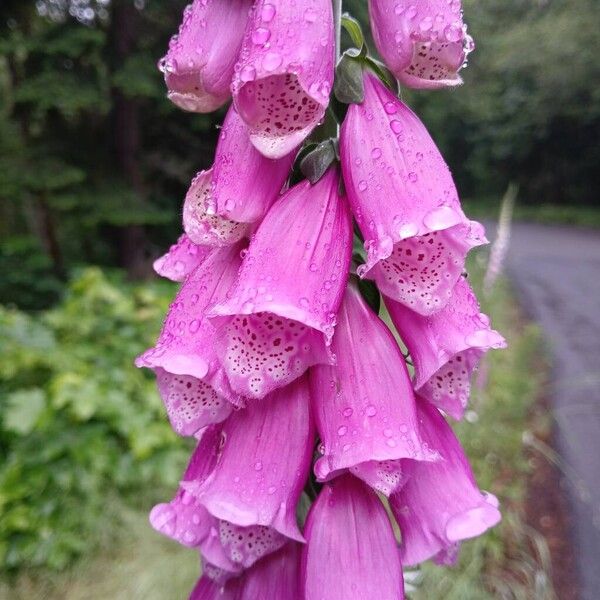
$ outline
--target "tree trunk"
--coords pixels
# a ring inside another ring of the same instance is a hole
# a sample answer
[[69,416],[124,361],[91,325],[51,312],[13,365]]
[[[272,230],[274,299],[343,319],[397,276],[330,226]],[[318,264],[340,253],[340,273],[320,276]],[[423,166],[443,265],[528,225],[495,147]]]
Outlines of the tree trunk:
[[[125,96],[119,89],[113,87],[113,140],[117,167],[125,180],[142,200],[146,196],[140,161],[141,140],[140,127],[140,107],[136,100]],[[131,0],[114,0],[113,6],[111,31],[113,63],[115,69],[120,67],[135,50],[139,15]],[[143,225],[133,223],[117,229],[118,258],[120,265],[126,269],[130,278],[139,278],[147,276],[151,271],[148,255],[146,234]]]

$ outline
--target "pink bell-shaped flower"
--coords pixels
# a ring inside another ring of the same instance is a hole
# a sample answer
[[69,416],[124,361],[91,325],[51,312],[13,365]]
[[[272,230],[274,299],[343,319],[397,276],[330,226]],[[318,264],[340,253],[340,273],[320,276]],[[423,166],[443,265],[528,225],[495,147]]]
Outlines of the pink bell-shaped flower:
[[300,2],[285,0],[257,0],[247,30],[232,86],[234,101],[241,116],[248,125],[252,142],[261,153],[272,158],[282,157],[298,147],[324,116],[333,84],[334,48],[332,5],[330,0],[304,0]]
[[243,247],[239,244],[215,250],[191,273],[172,304],[156,345],[136,359],[136,365],[153,369],[157,375],[158,386],[173,428],[181,435],[192,435],[206,425],[224,420],[232,410],[232,402],[239,403],[238,395],[231,391],[214,351],[215,328],[205,316],[206,308],[211,304],[225,298],[230,287],[234,281],[241,263],[240,253]]
[[434,464],[408,460],[403,461],[403,469],[406,479],[404,486],[389,499],[392,511],[400,527],[402,538],[401,552],[403,565],[414,565],[434,557],[443,558],[454,550],[460,541],[478,536],[501,520],[496,497],[479,492],[467,458],[452,430],[436,407],[422,400],[418,404],[421,436],[430,446],[439,452],[443,460]]
[[288,542],[279,550],[268,555],[238,577],[229,580],[223,583],[215,582],[206,572],[197,584],[189,600],[300,600],[299,583],[300,543]]
[[351,104],[341,130],[340,144],[345,185],[353,212],[365,240],[367,263],[359,268],[359,274],[375,280],[381,292],[423,315],[434,314],[448,302],[455,284],[462,272],[467,251],[486,242],[483,227],[478,223],[467,219],[462,211],[455,186],[448,168],[424,126],[411,110],[373,75],[366,72],[364,79],[365,96],[363,104]]
[[216,464],[221,437],[221,428],[217,425],[208,427],[204,432],[193,454],[177,493],[170,502],[156,505],[150,513],[150,523],[155,530],[187,547],[200,549],[205,557],[211,564],[229,575],[238,573],[242,570],[242,566],[233,561],[215,533],[220,529],[221,523],[211,515],[197,499],[185,489],[185,485],[193,482],[196,485],[208,476]]
[[367,306],[355,285],[351,284],[347,289],[338,316],[332,349],[337,358],[337,366],[318,365],[311,370],[311,398],[323,456],[316,461],[315,472],[319,480],[328,480],[345,470],[349,470],[380,492],[388,495],[400,486],[403,481],[399,459],[434,460],[438,457],[420,440],[414,395],[404,359],[394,338],[387,326]]
[[455,419],[462,418],[469,399],[471,374],[484,354],[490,349],[506,348],[506,342],[500,334],[491,328],[489,318],[482,313],[474,293],[465,279],[461,277],[454,288],[449,302],[443,309],[433,315],[425,317],[390,299],[386,299],[386,305],[392,320],[411,356],[415,368],[414,387],[420,396],[428,400]]
[[233,106],[229,110],[220,134],[215,156],[214,166],[212,170],[212,187],[210,203],[214,205],[215,213],[233,222],[252,223],[262,220],[269,208],[278,197],[290,172],[294,159],[294,152],[279,159],[269,159],[262,155],[251,143],[246,126]]
[[302,552],[301,576],[302,594],[298,597],[306,600],[400,600],[404,599],[402,568],[394,534],[386,512],[375,492],[350,475],[343,475],[324,486],[309,513],[305,528],[307,543]]
[[222,427],[220,452],[214,470],[200,482],[186,482],[185,487],[220,523],[220,540],[234,562],[247,568],[263,555],[282,546],[288,538],[303,542],[296,520],[296,507],[308,474],[314,442],[314,430],[311,419],[308,381],[303,377],[286,387],[273,392],[268,398],[233,413]]
[[230,98],[230,86],[253,0],[195,0],[184,11],[183,20],[178,33],[171,39],[167,55],[159,62],[159,68],[164,74],[170,100],[183,110],[205,113],[214,111]]
[[473,40],[467,33],[463,20],[460,0],[401,0],[394,2],[387,0],[369,0],[370,22],[375,43],[386,64],[403,85],[419,89],[434,89],[462,84],[462,80],[458,73],[465,64],[467,56],[474,48]]
[[195,270],[212,251],[211,246],[204,246],[193,244],[186,234],[181,235],[176,244],[172,245],[168,252],[154,261],[153,268],[158,275],[176,282],[183,282],[190,273]]
[[239,276],[227,299],[212,308],[209,315],[219,330],[216,350],[233,389],[245,397],[259,398],[299,377],[311,365],[333,361],[328,346],[333,334],[335,319],[347,281],[351,249],[351,222],[345,199],[339,196],[337,171],[332,169],[313,185],[304,181],[292,188],[274,204],[254,235],[242,265]]
[[190,240],[195,244],[220,247],[236,243],[248,235],[250,226],[246,223],[240,223],[215,214],[212,193],[213,169],[198,173],[193,180],[186,195],[183,208],[183,223],[184,229]]

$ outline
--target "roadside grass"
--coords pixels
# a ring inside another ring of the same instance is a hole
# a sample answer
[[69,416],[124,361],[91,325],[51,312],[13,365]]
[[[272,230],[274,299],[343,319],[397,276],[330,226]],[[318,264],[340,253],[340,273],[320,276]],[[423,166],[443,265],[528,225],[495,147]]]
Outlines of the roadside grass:
[[[506,280],[500,279],[489,298],[481,297],[483,310],[491,316],[494,327],[504,334],[509,344],[509,350],[490,352],[475,377],[471,406],[466,419],[455,427],[470,458],[480,487],[494,493],[500,500],[503,516],[502,525],[478,539],[464,543],[458,564],[450,569],[428,563],[420,569],[416,590],[409,595],[414,600],[452,600],[523,599],[550,600],[554,598],[550,583],[549,560],[545,541],[525,524],[524,515],[527,476],[530,468],[523,439],[528,431],[546,425],[531,421],[540,419],[534,408],[545,373],[540,353],[540,335],[536,327],[524,321]],[[146,513],[120,508],[120,501],[115,498],[115,506],[121,515],[116,541],[109,530],[101,551],[79,562],[62,574],[24,573],[9,585],[0,583],[0,600],[29,600],[34,597],[49,600],[181,600],[186,598],[199,572],[198,553],[181,547],[157,534],[148,525]],[[470,279],[477,291],[481,289],[486,252],[481,252],[471,260]],[[140,499],[138,506],[153,504]]]
[[[523,205],[518,197],[514,209],[513,220],[518,221],[529,222],[550,225],[568,225],[589,228],[600,228],[600,207],[544,204]],[[500,210],[501,198],[493,199],[468,199],[463,202],[463,208],[470,218],[480,220],[496,220]]]
[[120,529],[116,534],[109,533],[98,554],[82,559],[65,572],[57,573],[44,572],[35,574],[22,573],[12,584],[0,584],[0,600],[30,600],[34,599],[55,600],[182,600],[187,598],[198,576],[200,569],[198,553],[177,544],[156,533],[148,524],[147,513],[123,508],[121,512]]

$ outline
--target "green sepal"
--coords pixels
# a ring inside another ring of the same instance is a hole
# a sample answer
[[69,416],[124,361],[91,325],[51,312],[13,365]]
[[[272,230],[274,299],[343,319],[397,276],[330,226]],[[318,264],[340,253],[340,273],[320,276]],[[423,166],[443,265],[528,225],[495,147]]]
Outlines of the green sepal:
[[325,173],[337,158],[336,148],[332,139],[329,139],[322,142],[304,156],[300,163],[300,169],[303,175],[313,184],[317,182]]
[[336,68],[336,74],[334,86],[334,92],[335,96],[341,103],[348,104],[354,103],[359,104],[363,102],[364,98],[363,65],[362,60],[352,51],[347,51],[342,56]]

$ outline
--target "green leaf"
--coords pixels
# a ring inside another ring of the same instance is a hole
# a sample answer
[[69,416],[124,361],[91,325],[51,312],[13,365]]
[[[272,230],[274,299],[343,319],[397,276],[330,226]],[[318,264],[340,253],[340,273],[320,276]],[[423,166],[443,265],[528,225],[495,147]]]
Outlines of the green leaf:
[[302,160],[300,164],[300,168],[305,177],[313,184],[317,182],[325,173],[327,170],[336,159],[336,151],[333,140],[326,140],[318,145],[315,149],[308,153]]
[[19,390],[8,395],[6,400],[7,406],[5,410],[3,419],[5,428],[21,435],[26,435],[32,432],[46,406],[46,398],[42,389],[35,388]]
[[337,66],[334,87],[335,97],[341,102],[346,104],[355,103],[359,104],[363,102],[364,98],[363,68],[361,60],[349,52],[343,54]]

